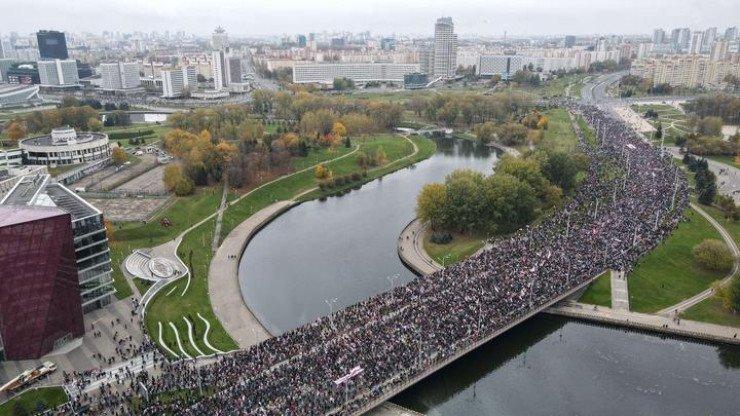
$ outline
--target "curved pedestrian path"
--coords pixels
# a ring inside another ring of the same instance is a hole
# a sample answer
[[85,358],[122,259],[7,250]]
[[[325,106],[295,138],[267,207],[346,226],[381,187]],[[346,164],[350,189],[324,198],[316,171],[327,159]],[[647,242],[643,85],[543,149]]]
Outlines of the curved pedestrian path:
[[428,275],[442,269],[442,266],[435,262],[426,252],[423,248],[423,239],[425,231],[428,227],[428,223],[423,223],[420,219],[416,218],[409,223],[403,230],[400,235],[398,241],[398,254],[403,263],[419,275]]
[[[740,269],[740,251],[732,235],[718,222],[710,215],[695,203],[690,203],[691,207],[701,215],[718,231],[725,242],[732,252],[734,259],[734,264],[732,269],[720,282],[721,285],[728,284],[733,277]],[[716,291],[711,287],[703,291],[674,305],[657,312],[660,315],[679,314],[712,296]]]

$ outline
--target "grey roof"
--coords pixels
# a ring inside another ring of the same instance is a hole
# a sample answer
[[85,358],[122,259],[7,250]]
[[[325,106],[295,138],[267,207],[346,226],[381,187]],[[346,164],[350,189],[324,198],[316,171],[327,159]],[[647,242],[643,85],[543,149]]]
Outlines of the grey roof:
[[60,184],[56,183],[49,183],[50,175],[30,175],[21,179],[9,193],[4,198],[0,203],[1,205],[14,206],[26,205],[47,207],[52,206],[57,207],[71,215],[73,220],[82,218],[101,213],[99,211],[76,194]]

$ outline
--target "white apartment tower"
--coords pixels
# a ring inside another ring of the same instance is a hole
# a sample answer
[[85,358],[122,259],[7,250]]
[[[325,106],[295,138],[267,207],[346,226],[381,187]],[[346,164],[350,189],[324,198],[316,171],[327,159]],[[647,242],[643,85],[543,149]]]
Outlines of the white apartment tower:
[[197,75],[194,67],[186,67],[172,70],[162,71],[163,98],[176,98],[181,97],[186,89],[192,92],[197,88]]
[[139,64],[135,62],[117,62],[115,63],[102,63],[99,68],[101,76],[101,89],[114,91],[117,90],[126,90],[140,87]]
[[70,86],[79,85],[78,71],[76,61],[72,59],[64,60],[55,59],[57,60],[50,60],[38,61],[38,68],[41,86]]
[[454,32],[454,24],[451,17],[443,17],[438,19],[435,25],[434,47],[433,52],[434,52],[433,75],[436,77],[450,78],[454,76],[457,68],[457,50],[458,42],[456,34]]
[[227,62],[226,64],[225,54],[224,50],[216,50],[212,52],[211,66],[212,64],[212,72],[214,83],[214,90],[220,91],[224,89],[228,83],[228,79],[226,75],[226,70]]
[[696,31],[692,33],[690,46],[689,47],[689,54],[700,54],[702,50],[703,41],[704,37],[704,32],[700,31]]

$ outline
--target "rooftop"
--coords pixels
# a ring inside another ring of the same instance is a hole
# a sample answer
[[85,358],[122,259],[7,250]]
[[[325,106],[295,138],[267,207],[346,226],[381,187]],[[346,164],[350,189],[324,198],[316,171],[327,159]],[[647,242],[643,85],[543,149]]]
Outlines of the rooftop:
[[[25,146],[63,146],[69,143],[62,141],[58,142],[54,142],[51,135],[45,135],[21,140],[21,144]],[[81,132],[82,133],[77,133],[75,143],[80,144],[87,143],[96,140],[107,139],[107,135],[103,133]]]
[[47,173],[23,177],[0,202],[0,206],[30,206],[48,208],[56,208],[68,213],[71,215],[73,220],[81,219],[101,212],[85,201],[75,193],[60,184],[49,182],[50,177]]
[[24,223],[67,214],[66,212],[56,207],[41,207],[13,206],[0,205],[0,227]]

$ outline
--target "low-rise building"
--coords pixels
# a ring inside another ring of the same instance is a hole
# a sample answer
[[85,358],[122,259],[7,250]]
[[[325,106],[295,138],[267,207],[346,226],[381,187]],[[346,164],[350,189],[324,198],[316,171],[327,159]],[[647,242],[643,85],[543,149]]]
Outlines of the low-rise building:
[[335,78],[346,78],[350,79],[356,83],[362,83],[375,81],[380,82],[393,82],[402,83],[404,80],[404,75],[419,72],[420,68],[419,64],[375,63],[296,63],[293,68],[293,83],[307,83],[332,84]]
[[40,100],[39,93],[39,85],[10,85],[0,85],[0,108],[26,105]]
[[111,154],[109,139],[107,134],[91,132],[78,133],[71,127],[54,128],[50,134],[21,140],[19,146],[23,153],[24,164],[37,165],[49,165],[54,166],[76,164],[106,158]]

